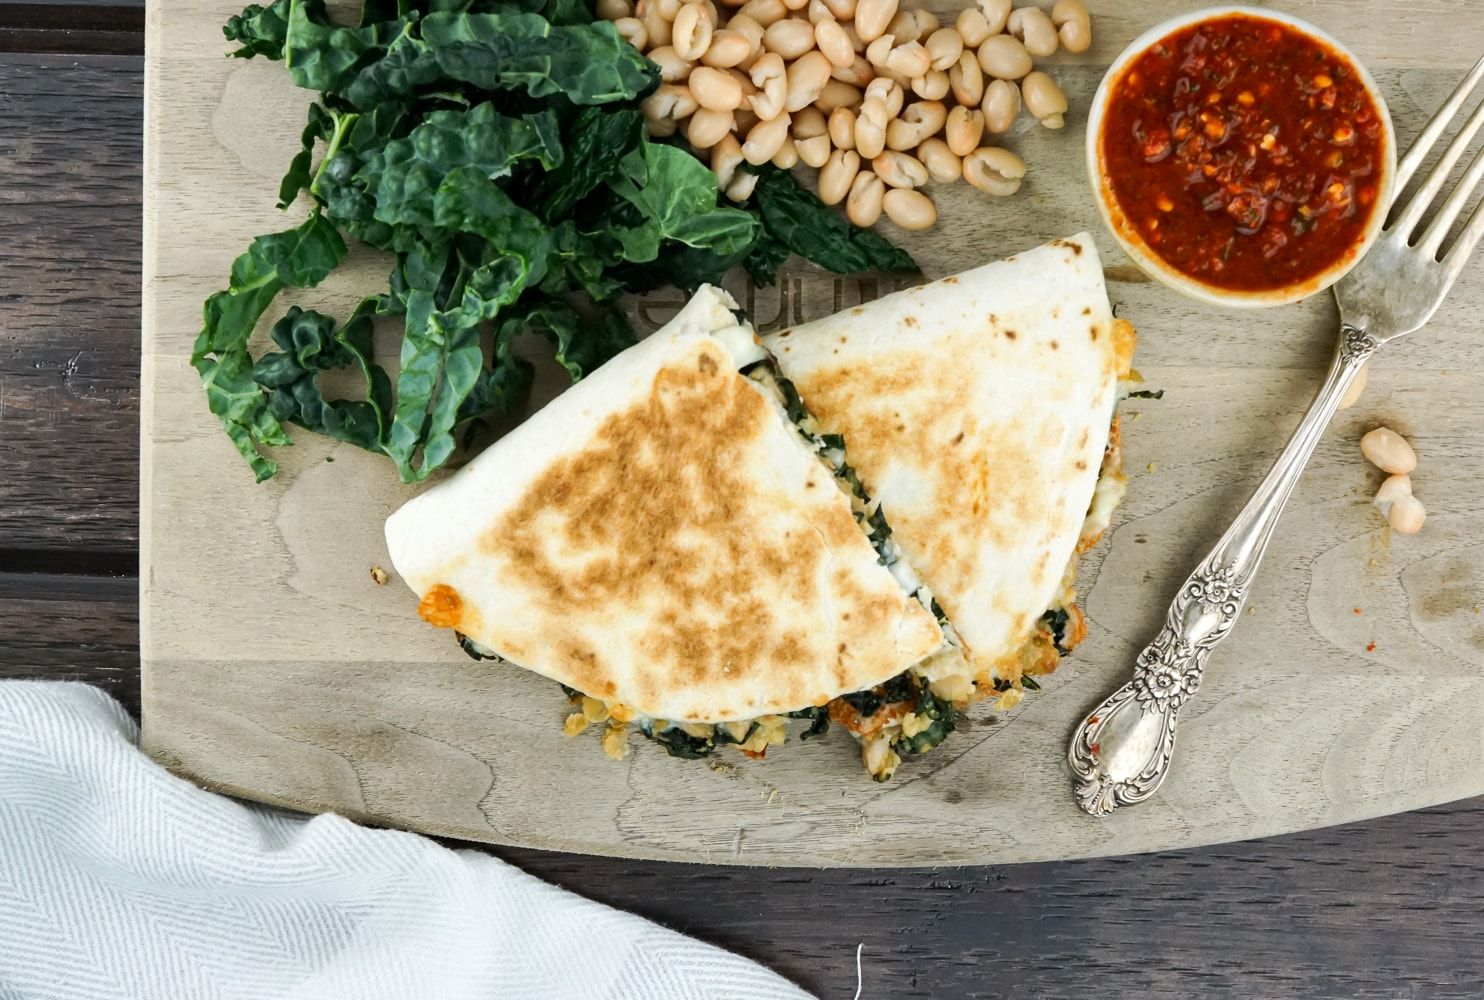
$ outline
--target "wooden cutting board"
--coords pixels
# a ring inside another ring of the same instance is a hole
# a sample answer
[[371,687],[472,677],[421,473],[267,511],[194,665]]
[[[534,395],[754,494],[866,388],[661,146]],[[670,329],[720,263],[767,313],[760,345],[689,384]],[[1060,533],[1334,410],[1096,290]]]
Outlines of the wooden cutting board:
[[[1289,507],[1242,623],[1214,657],[1201,694],[1185,713],[1177,769],[1152,802],[1096,821],[1075,808],[1063,754],[1074,721],[1124,677],[1136,652],[1157,630],[1172,591],[1245,500],[1305,408],[1331,351],[1336,312],[1327,297],[1269,312],[1224,312],[1195,305],[1142,278],[1099,228],[1082,170],[1082,112],[1107,61],[1142,29],[1188,4],[1094,2],[1096,48],[1055,70],[1075,108],[1065,131],[1048,132],[1023,117],[1008,141],[1032,166],[1019,195],[993,202],[961,184],[936,194],[944,222],[927,235],[894,233],[935,278],[1084,228],[1095,232],[1115,304],[1141,331],[1138,365],[1165,399],[1126,404],[1125,438],[1132,488],[1112,533],[1083,563],[1080,581],[1091,637],[1037,695],[1009,715],[976,708],[970,726],[881,786],[868,781],[845,734],[777,749],[762,763],[727,754],[712,764],[675,760],[642,740],[621,764],[603,757],[594,739],[562,736],[566,703],[554,684],[518,670],[476,663],[413,616],[414,598],[398,579],[377,587],[369,570],[389,566],[381,522],[410,495],[385,460],[299,432],[277,478],[257,486],[211,416],[187,359],[204,300],[253,236],[299,222],[271,207],[309,101],[277,64],[228,60],[219,30],[231,4],[158,0],[149,7],[146,120],[142,598],[144,733],[151,754],[199,783],[252,799],[457,838],[613,855],[774,865],[881,865],[1006,862],[1155,850],[1292,831],[1484,793],[1484,257],[1476,262],[1428,329],[1380,356],[1361,404],[1340,415]],[[1318,0],[1294,8],[1349,43],[1377,74],[1405,145],[1484,46],[1484,2]],[[1409,435],[1422,459],[1414,481],[1431,517],[1418,537],[1391,537],[1369,504],[1381,475],[1359,459],[1357,437],[1381,421]],[[797,266],[773,289],[733,287],[763,330],[813,317],[890,290],[887,280],[842,279]],[[363,253],[321,289],[287,298],[344,315],[365,290],[383,287],[385,263]],[[672,293],[635,305],[641,327],[655,329],[680,302]]]

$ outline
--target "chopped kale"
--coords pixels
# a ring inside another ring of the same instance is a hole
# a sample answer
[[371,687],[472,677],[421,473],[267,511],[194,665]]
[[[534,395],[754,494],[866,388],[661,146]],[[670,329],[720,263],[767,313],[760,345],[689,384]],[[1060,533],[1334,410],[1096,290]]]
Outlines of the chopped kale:
[[1162,399],[1164,394],[1164,389],[1158,390],[1141,390],[1129,392],[1125,398]]
[[811,707],[787,713],[789,718],[806,719],[811,720],[811,725],[802,733],[800,739],[805,740],[825,734],[829,730],[830,721],[826,709],[822,707]]
[[905,736],[893,742],[892,747],[899,754],[903,756],[922,753],[932,749],[941,743],[956,727],[957,714],[951,703],[934,695],[927,681],[914,677],[918,690],[915,714],[928,717],[933,721],[928,727],[910,737]]
[[[477,661],[489,660],[502,660],[499,656],[480,652],[477,644],[462,633],[455,632],[458,643],[465,653]],[[569,698],[571,695],[571,689],[563,689],[569,691]]]
[[1064,645],[1066,632],[1070,617],[1069,613],[1063,608],[1047,610],[1041,617],[1041,621],[1046,625],[1052,636],[1057,651],[1061,656],[1069,655],[1072,650]]
[[670,756],[685,759],[698,759],[710,756],[714,753],[716,746],[712,739],[693,737],[677,727],[656,731],[647,726],[641,726],[640,730],[644,736],[663,746]]

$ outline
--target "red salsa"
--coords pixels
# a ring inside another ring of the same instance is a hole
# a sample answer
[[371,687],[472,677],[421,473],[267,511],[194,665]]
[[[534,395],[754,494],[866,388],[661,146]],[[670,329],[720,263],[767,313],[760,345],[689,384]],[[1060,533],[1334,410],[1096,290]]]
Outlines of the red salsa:
[[1282,23],[1253,16],[1230,15],[1192,25],[1164,37],[1129,64],[1111,88],[1102,126],[1101,149],[1105,181],[1134,238],[1175,270],[1204,283],[1236,292],[1294,287],[1325,272],[1345,258],[1361,242],[1376,206],[1386,159],[1386,137],[1379,110],[1349,59],[1322,41]]

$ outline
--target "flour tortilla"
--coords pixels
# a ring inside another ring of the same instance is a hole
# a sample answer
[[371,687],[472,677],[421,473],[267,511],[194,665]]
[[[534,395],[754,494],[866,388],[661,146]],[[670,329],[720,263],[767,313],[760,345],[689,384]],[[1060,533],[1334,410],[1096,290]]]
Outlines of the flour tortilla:
[[[973,670],[995,672],[996,664],[1013,657],[1059,594],[1094,492],[1117,398],[1119,363],[1100,263],[1090,236],[1083,234],[762,338],[825,432],[844,436],[846,454],[868,492],[881,503],[895,541],[957,630]],[[950,657],[936,662],[952,670]]]
[[843,693],[866,689],[897,675],[943,645],[934,617],[909,596],[885,567],[852,516],[849,500],[777,406],[737,368],[763,356],[748,328],[738,326],[729,295],[705,286],[666,327],[594,372],[449,479],[406,504],[387,521],[386,535],[394,567],[421,598],[419,612],[431,624],[454,629],[500,656],[636,715],[671,721],[710,722],[742,720],[819,705]]

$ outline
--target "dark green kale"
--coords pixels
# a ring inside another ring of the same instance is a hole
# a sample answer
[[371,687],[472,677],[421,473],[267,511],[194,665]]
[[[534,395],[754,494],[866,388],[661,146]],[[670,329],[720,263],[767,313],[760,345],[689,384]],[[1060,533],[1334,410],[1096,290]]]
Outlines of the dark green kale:
[[680,728],[669,728],[657,731],[641,725],[640,730],[645,737],[663,746],[670,756],[685,759],[698,759],[710,756],[715,752],[716,743],[709,739],[690,736]]
[[1140,390],[1127,393],[1126,398],[1162,399],[1164,394],[1164,389],[1158,390]]
[[[1041,620],[1050,632],[1057,652],[1062,656],[1069,655],[1071,650],[1064,646],[1066,629],[1069,621],[1069,613],[1064,609],[1050,609],[1041,616]],[[1025,683],[1024,677],[1021,683]]]
[[830,720],[827,710],[823,707],[812,707],[787,713],[790,718],[810,720],[810,726],[801,733],[801,739],[805,740],[825,734],[829,730]]
[[[912,268],[908,255],[833,213],[781,171],[765,166],[749,204],[734,206],[719,196],[713,173],[689,152],[646,136],[639,101],[659,83],[657,68],[580,0],[365,0],[354,25],[332,22],[322,0],[276,0],[247,7],[222,29],[238,57],[280,60],[299,87],[319,92],[277,195],[283,209],[307,194],[312,214],[295,229],[260,238],[234,263],[228,288],[208,299],[192,359],[217,417],[260,481],[278,470],[263,449],[290,443],[286,422],[388,455],[405,481],[420,481],[444,464],[483,418],[509,411],[527,397],[533,369],[509,347],[521,332],[543,333],[575,381],[635,339],[615,300],[622,294],[668,285],[690,290],[742,263],[764,284],[792,251],[836,272]],[[317,286],[345,255],[348,237],[394,257],[387,292],[368,298],[343,324],[315,311],[290,310],[272,330],[279,350],[255,361],[247,342],[281,289]],[[399,372],[391,378],[371,360],[373,319],[402,316]],[[336,367],[357,370],[365,386],[357,399],[327,399],[316,378]]]

